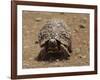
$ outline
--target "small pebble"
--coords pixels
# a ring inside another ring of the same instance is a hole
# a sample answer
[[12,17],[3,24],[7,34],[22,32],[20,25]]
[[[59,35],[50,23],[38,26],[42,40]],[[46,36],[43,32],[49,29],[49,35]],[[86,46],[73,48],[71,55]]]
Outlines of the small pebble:
[[85,58],[88,56],[85,55],[81,57]]
[[76,32],[80,31],[76,28],[76,29],[73,30]]
[[79,58],[82,58],[82,56],[79,56]]
[[78,16],[73,16],[74,19],[78,18],[76,17]]
[[29,34],[30,32],[31,31],[27,31],[25,32]]
[[85,62],[89,64],[89,62],[87,61]]
[[88,43],[84,40],[83,43],[84,44]]
[[82,22],[85,23],[87,22],[87,18],[85,17],[83,17]]
[[29,48],[29,46],[24,46],[24,48]]
[[31,58],[30,56],[29,60],[33,60],[32,56]]
[[79,58],[84,58],[85,60],[86,56],[85,55],[83,56],[84,55],[79,55]]
[[81,28],[85,28],[85,26],[81,24],[80,27]]
[[86,33],[89,31],[84,31]]
[[39,18],[34,19],[38,22],[42,20],[42,18],[39,17]]
[[75,30],[73,30],[73,33],[75,33]]
[[76,48],[75,51],[76,53],[80,53],[80,48]]

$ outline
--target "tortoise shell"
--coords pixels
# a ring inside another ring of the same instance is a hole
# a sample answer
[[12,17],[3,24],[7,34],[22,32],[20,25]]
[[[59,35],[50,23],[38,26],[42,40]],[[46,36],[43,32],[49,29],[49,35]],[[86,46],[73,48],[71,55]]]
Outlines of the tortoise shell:
[[41,46],[45,44],[45,42],[49,40],[50,39],[56,39],[57,40],[62,44],[66,46],[70,46],[71,42],[71,33],[69,28],[65,23],[63,20],[54,19],[50,19],[52,20],[49,20],[44,24],[39,33],[38,37],[40,45]]

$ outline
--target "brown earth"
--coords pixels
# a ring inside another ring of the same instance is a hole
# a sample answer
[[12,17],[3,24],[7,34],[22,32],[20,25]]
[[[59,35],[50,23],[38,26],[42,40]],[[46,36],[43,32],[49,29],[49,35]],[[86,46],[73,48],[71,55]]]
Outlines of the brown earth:
[[[23,28],[22,27],[23,33],[23,55],[22,59],[23,58],[22,62],[23,68],[38,68],[42,67],[40,68],[47,67],[59,67],[76,66],[82,66],[89,65],[89,14],[75,13],[62,13],[46,12],[37,12],[23,11],[22,18],[23,22],[22,20]],[[58,61],[59,60],[52,62],[38,61],[34,59],[38,56],[40,50],[42,49],[40,48],[39,44],[34,43],[38,40],[38,33],[39,31],[48,19],[54,19],[52,18],[60,19],[64,20],[64,21],[69,27],[71,31],[72,35],[72,47],[73,53],[72,51],[71,55],[68,60]]]

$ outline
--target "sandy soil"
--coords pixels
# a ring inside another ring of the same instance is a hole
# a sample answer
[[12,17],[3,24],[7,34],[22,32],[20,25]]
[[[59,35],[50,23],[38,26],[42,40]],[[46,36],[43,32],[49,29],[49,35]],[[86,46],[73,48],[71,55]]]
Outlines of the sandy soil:
[[[22,17],[23,21],[22,20],[23,28],[23,33],[22,31],[23,35],[23,54],[22,67],[25,68],[35,68],[52,67],[57,67],[78,66],[82,66],[89,65],[89,14],[81,14],[77,13],[79,14],[73,13],[62,13],[46,12],[37,12],[23,11]],[[34,59],[38,56],[39,52],[41,49],[39,45],[39,44],[34,43],[38,40],[38,33],[39,31],[48,19],[53,19],[51,18],[61,19],[65,21],[65,22],[69,27],[71,31],[72,35],[72,49],[73,51],[71,55],[68,60],[59,61],[49,62],[41,61],[37,61]]]

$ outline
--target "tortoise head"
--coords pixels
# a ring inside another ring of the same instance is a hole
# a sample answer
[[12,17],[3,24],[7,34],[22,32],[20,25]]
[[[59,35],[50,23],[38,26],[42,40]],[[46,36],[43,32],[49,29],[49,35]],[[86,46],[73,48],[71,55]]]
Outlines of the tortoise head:
[[55,53],[59,51],[60,47],[60,42],[58,40],[54,39],[50,39],[46,42],[46,46],[45,47],[48,53]]

